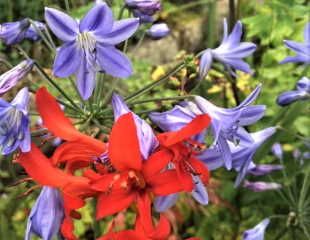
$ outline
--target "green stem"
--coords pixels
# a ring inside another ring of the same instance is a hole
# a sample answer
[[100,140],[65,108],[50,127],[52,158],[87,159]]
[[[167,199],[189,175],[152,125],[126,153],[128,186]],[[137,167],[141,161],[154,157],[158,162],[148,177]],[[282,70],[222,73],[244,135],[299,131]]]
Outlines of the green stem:
[[70,8],[69,1],[67,0],[65,0],[65,5],[67,13],[68,12],[70,12]]
[[42,31],[38,28],[33,20],[29,19],[30,24],[31,23],[35,30],[40,36],[51,52],[52,51],[54,54],[56,50],[46,37]]
[[40,66],[36,61],[34,64],[40,75],[43,77],[54,87],[70,102],[75,109],[76,110],[82,113],[83,113],[83,110],[67,95],[58,85],[54,80],[50,78]]
[[130,105],[134,105],[146,103],[150,102],[167,101],[181,100],[189,98],[193,98],[195,96],[193,95],[186,95],[184,96],[167,97],[165,98],[154,98],[138,101],[132,102],[128,104]]
[[126,7],[124,4],[121,8],[117,19],[119,20],[122,19],[124,12],[126,8]]

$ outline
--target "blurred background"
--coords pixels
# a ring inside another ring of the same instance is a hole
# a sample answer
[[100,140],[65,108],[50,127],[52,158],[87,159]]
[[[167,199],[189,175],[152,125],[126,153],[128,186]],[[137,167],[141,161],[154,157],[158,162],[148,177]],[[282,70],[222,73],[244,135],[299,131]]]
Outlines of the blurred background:
[[[282,128],[255,156],[256,162],[280,164],[277,158],[271,154],[270,147],[275,142],[280,142],[284,150],[284,163],[287,175],[278,172],[258,180],[279,182],[284,186],[282,192],[272,191],[256,193],[242,187],[237,189],[233,187],[235,174],[220,169],[214,172],[208,190],[210,197],[210,204],[204,207],[197,204],[190,198],[182,197],[177,206],[168,211],[167,215],[173,223],[173,235],[170,239],[181,239],[194,235],[207,240],[240,240],[244,230],[254,226],[266,217],[275,216],[267,230],[266,239],[290,239],[303,240],[310,239],[310,191],[302,195],[300,191],[304,187],[310,189],[309,160],[293,157],[293,153],[298,149],[302,154],[309,152],[310,116],[309,102],[299,102],[285,108],[277,106],[275,100],[280,93],[294,88],[297,80],[304,76],[310,76],[310,69],[303,65],[291,64],[279,65],[279,62],[292,53],[283,44],[283,39],[290,39],[302,43],[304,26],[309,20],[310,6],[307,0],[163,0],[163,9],[156,16],[156,22],[166,22],[171,30],[171,35],[156,41],[146,38],[137,46],[143,31],[137,33],[129,45],[128,54],[134,63],[135,74],[129,79],[120,82],[117,91],[124,95],[140,88],[144,85],[161,77],[181,59],[188,58],[192,62],[192,55],[204,49],[217,47],[222,37],[222,22],[224,17],[228,19],[230,30],[237,20],[241,20],[244,25],[244,40],[256,43],[258,47],[252,58],[247,59],[254,72],[252,76],[239,73],[235,85],[227,81],[222,73],[212,70],[206,80],[196,85],[197,63],[193,61],[188,67],[180,72],[165,85],[150,93],[149,97],[167,97],[174,96],[176,91],[180,92],[193,90],[193,94],[198,94],[223,107],[235,106],[241,100],[259,83],[263,84],[262,94],[256,103],[268,106],[266,116],[249,130],[254,131],[278,124]],[[0,240],[23,239],[28,214],[40,190],[24,194],[31,185],[24,183],[13,185],[16,181],[24,176],[22,170],[12,162],[12,157],[0,159]],[[43,21],[44,6],[68,9],[71,16],[80,18],[93,6],[93,1],[79,0],[31,0],[0,0],[0,23],[15,21],[28,17],[35,20]],[[93,222],[94,211],[90,202],[81,212],[83,217],[81,221],[76,221],[76,231],[81,239],[94,239],[106,230],[108,220],[97,223]],[[21,44],[32,57],[38,60],[47,72],[51,73],[52,56],[41,42],[32,43],[26,41]],[[8,47],[0,42],[0,73],[6,72],[11,65],[15,65],[23,58],[14,47]],[[149,103],[133,107],[135,111],[143,115],[145,110],[163,110],[171,108],[172,104]],[[118,214],[117,220],[121,227],[133,221],[134,215]],[[30,83],[35,85],[43,81],[33,71],[21,85]],[[123,0],[110,0],[114,13],[118,13],[123,4]],[[301,196],[309,201],[302,210],[299,205]],[[280,195],[292,195],[292,199],[288,201]],[[69,82],[58,80],[64,88]],[[14,96],[14,92],[4,98]],[[106,81],[107,87],[112,82]]]

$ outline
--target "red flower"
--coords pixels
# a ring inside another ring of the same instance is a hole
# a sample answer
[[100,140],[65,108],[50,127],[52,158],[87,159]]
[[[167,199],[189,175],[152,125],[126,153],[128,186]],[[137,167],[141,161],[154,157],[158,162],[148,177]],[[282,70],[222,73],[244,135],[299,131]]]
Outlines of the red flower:
[[[146,160],[142,160],[135,124],[132,113],[128,113],[121,116],[113,126],[110,136],[108,150],[109,159],[116,172],[110,173],[95,177],[92,184],[93,189],[102,192],[98,197],[97,214],[97,219],[116,213],[127,208],[134,202],[138,202],[149,194],[153,193],[157,195],[165,195],[182,191],[183,190],[177,180],[177,174],[175,170],[169,170],[162,172],[166,167],[172,156],[169,152],[163,149],[154,153]],[[143,209],[140,209],[138,204],[139,212],[143,212]]]
[[201,145],[190,139],[192,137],[201,132],[208,127],[211,121],[210,117],[206,114],[203,115],[199,115],[188,124],[184,127],[177,131],[171,132],[162,133],[157,136],[161,146],[161,149],[168,151],[172,154],[171,162],[173,163],[173,166],[176,170],[178,178],[183,187],[186,191],[190,191],[193,189],[194,185],[192,178],[193,175],[196,176],[198,175],[204,183],[207,183],[209,178],[209,172],[206,166],[194,156],[197,154],[197,149],[194,148]]

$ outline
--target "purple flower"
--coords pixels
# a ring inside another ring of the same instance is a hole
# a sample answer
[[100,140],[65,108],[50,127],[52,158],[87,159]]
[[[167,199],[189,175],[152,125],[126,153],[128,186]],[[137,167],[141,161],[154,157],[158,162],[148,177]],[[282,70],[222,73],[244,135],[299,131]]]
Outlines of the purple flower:
[[248,173],[255,176],[262,176],[270,173],[274,171],[282,170],[284,166],[280,165],[262,164],[258,164],[260,165],[255,165],[254,167],[249,169]]
[[[179,129],[183,126],[188,123],[196,116],[202,114],[209,114],[212,120],[211,123],[211,128],[214,140],[213,146],[220,152],[225,163],[226,169],[231,169],[232,165],[232,158],[228,142],[230,141],[240,145],[251,145],[253,141],[251,136],[243,127],[254,123],[264,116],[265,106],[262,105],[250,106],[260,93],[261,85],[258,85],[254,91],[237,107],[229,109],[225,109],[217,106],[202,97],[196,96],[195,99],[195,103],[191,102],[183,102],[181,106],[175,106],[172,110],[162,113],[152,113],[149,115],[150,119],[164,131],[174,131]],[[196,140],[204,139],[204,132],[198,136],[196,136]]]
[[[153,151],[157,148],[158,144],[157,138],[156,137],[152,129],[148,123],[135,114],[133,112],[134,119],[137,129],[137,133],[139,141],[141,153],[143,158],[146,160]],[[115,121],[122,115],[127,113],[131,111],[126,104],[122,98],[122,97],[114,93],[112,97],[112,105],[114,113],[114,117]]]
[[266,229],[270,222],[270,220],[269,219],[265,219],[253,228],[245,231],[243,234],[243,240],[264,240],[264,237]]
[[158,23],[160,24],[156,24],[152,25],[150,29],[148,30],[147,31],[147,35],[154,39],[160,39],[166,36],[170,33],[170,30],[167,24],[165,23]]
[[247,57],[255,51],[256,47],[255,43],[247,42],[241,42],[242,32],[242,23],[239,21],[237,22],[232,31],[228,36],[228,31],[227,22],[224,18],[223,24],[224,32],[222,41],[219,47],[212,49],[206,49],[201,58],[200,63],[200,77],[203,78],[207,75],[208,72],[211,67],[213,60],[214,59],[218,61],[231,68],[242,71],[247,73],[251,73],[251,70],[248,64],[241,59]]
[[251,190],[255,192],[261,192],[271,190],[277,190],[282,188],[282,185],[277,183],[272,183],[257,181],[258,182],[253,182],[245,181],[243,185],[243,187],[244,187]]
[[283,158],[283,150],[281,144],[277,142],[278,143],[275,143],[273,144],[271,149],[273,154],[280,160],[284,159]]
[[112,76],[124,78],[129,77],[132,73],[132,67],[131,63],[127,57],[114,46],[129,38],[137,29],[139,25],[139,20],[134,18],[117,21],[114,21],[111,9],[104,3],[99,2],[88,12],[80,22],[78,22],[63,12],[50,8],[46,8],[45,13],[45,19],[51,29],[56,36],[65,43],[58,49],[53,68],[54,75],[58,77],[67,77],[75,73],[77,80],[77,86],[83,99],[88,99],[91,95],[95,86],[95,74],[99,71],[104,71]]
[[60,227],[64,217],[64,212],[63,201],[61,196],[57,189],[49,187],[43,187],[39,196],[35,204],[32,209],[28,219],[26,232],[25,236],[25,240],[30,240],[33,233],[38,236],[44,240],[51,240],[59,233]]
[[[235,182],[235,186],[239,186],[245,177],[248,172],[255,167],[253,161],[253,157],[260,146],[271,136],[275,133],[276,129],[275,127],[272,127],[250,134],[253,141],[251,145],[244,146],[240,144],[237,146],[230,142],[229,145],[232,161],[232,167],[239,173]],[[204,162],[208,166],[209,170],[214,170],[221,167],[225,165],[224,158],[223,160],[222,154],[217,148],[211,148],[204,151],[198,156],[200,160]]]
[[158,0],[126,0],[126,5],[128,8],[133,10],[133,13],[135,17],[139,18],[142,23],[150,23],[154,21],[153,17],[152,17],[155,13],[161,9],[161,2]]
[[[22,19],[24,20],[13,22],[11,22],[0,24],[0,39],[6,43],[4,44],[11,45],[16,44],[20,42],[25,39],[29,39],[33,41],[36,41],[40,39],[39,35],[36,31],[34,26],[32,25],[28,19]],[[40,22],[34,21],[36,27],[40,29],[41,30],[45,29],[45,25],[44,24]]]
[[308,22],[305,27],[304,30],[304,43],[301,43],[288,40],[284,40],[284,43],[287,47],[288,48],[292,50],[296,53],[296,56],[291,56],[287,57],[279,63],[282,63],[280,64],[292,62],[293,63],[301,63],[310,64],[310,22]]
[[21,62],[17,65],[8,71],[4,73],[0,76],[0,95],[4,94],[5,93],[15,86],[18,82],[26,76],[29,71],[31,71],[32,67],[34,63],[33,60],[29,59],[30,60],[25,60]]
[[9,103],[2,99],[0,99],[0,142],[1,150],[2,154],[6,155],[11,153],[19,147],[22,152],[26,152],[30,151],[31,141],[29,125],[28,108],[29,99],[29,95],[28,88],[25,87],[18,92],[16,96],[11,103]]
[[280,94],[277,98],[277,104],[281,106],[286,106],[294,102],[301,100],[305,100],[310,98],[310,79],[306,77],[302,77],[297,83],[296,86],[296,90],[287,91]]

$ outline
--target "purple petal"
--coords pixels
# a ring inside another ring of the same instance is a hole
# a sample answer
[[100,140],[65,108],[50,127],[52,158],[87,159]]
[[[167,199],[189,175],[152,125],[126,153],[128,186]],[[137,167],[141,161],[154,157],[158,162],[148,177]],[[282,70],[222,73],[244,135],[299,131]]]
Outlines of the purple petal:
[[157,40],[167,36],[170,32],[170,30],[167,24],[165,23],[160,23],[156,24],[153,24],[150,29],[147,30],[147,35],[153,39]]
[[195,184],[195,187],[193,191],[192,190],[192,195],[196,201],[197,200],[200,204],[204,205],[207,205],[208,203],[208,193],[205,186],[202,182],[199,176],[193,176],[193,180]]
[[211,66],[213,61],[211,49],[206,49],[208,50],[205,50],[200,60],[199,72],[200,78],[204,78],[208,73],[211,68]]
[[230,170],[232,167],[232,158],[229,146],[225,138],[220,135],[219,135],[217,143],[217,146],[221,154],[224,161],[225,166],[227,170]]
[[240,59],[228,58],[225,58],[221,59],[222,62],[227,64],[237,70],[239,70],[246,73],[252,73],[250,66],[247,63]]
[[67,42],[58,49],[57,52],[54,62],[53,70],[53,74],[58,77],[63,77],[61,78],[67,77],[76,72],[81,63],[81,59],[82,55],[75,42]]
[[264,219],[264,220],[253,228],[245,231],[243,234],[243,240],[264,240],[265,231],[270,222],[270,220],[268,219]]
[[76,36],[79,32],[78,23],[68,15],[58,10],[51,8],[45,8],[45,19],[49,27],[56,36],[63,41],[68,42],[66,41],[71,41],[75,40]]
[[160,128],[164,131],[176,131],[180,129],[191,121],[195,118],[195,114],[194,114],[187,109],[178,105],[177,105],[170,110],[165,112],[160,113],[158,112],[153,112],[149,114],[149,117],[153,123],[154,123]]
[[165,196],[160,196],[155,198],[155,200],[154,205],[157,212],[164,212],[175,204],[178,198],[178,193],[174,194],[173,194]]
[[290,49],[296,52],[305,52],[306,46],[304,43],[299,43],[294,41],[288,40],[284,40],[285,45]]
[[294,91],[290,91],[284,92],[277,97],[277,104],[281,106],[286,106],[296,101],[300,100],[304,98],[306,94],[307,93],[303,91],[299,91],[295,90]]
[[242,101],[239,105],[239,106],[234,109],[238,108],[236,109],[238,109],[242,107],[247,106],[253,103],[256,99],[260,93],[261,92],[262,84],[258,84],[256,87],[247,98]]
[[223,37],[222,41],[221,45],[222,44],[227,41],[228,33],[228,25],[227,20],[225,17],[223,20]]
[[139,26],[139,19],[137,18],[132,18],[130,19],[126,19],[115,22],[114,23],[112,29],[109,33],[102,35],[98,36],[98,42],[105,44],[112,45],[116,45],[132,36],[135,33]]
[[217,169],[223,166],[224,164],[223,160],[222,159],[221,153],[216,149],[213,149],[211,148],[204,151],[200,154],[199,153],[198,157],[201,161],[205,163],[210,171]]
[[64,215],[63,201],[58,191],[58,190],[48,187],[43,187],[43,188],[36,202],[31,211],[30,215],[28,219],[27,227],[25,235],[25,240],[30,240],[32,233],[40,237],[45,240],[51,239],[59,233],[61,224],[63,219]]
[[306,77],[302,77],[297,83],[296,86],[297,90],[302,91],[306,91],[306,92],[310,93],[310,79]]
[[[135,114],[134,113],[134,118],[137,129],[137,133],[139,141],[140,149],[142,156],[144,160],[148,159],[148,158],[153,151],[157,148],[158,144],[157,138],[156,138],[152,129],[148,123],[139,117]],[[122,115],[132,111],[130,111],[130,110],[124,101],[119,95],[115,94],[113,94],[112,99],[112,105],[114,113],[114,117],[115,121]]]
[[24,114],[28,114],[28,108],[30,96],[29,97],[29,92],[27,87],[24,87],[19,91],[11,103],[12,105],[17,107],[17,109],[18,109],[24,113]]
[[240,42],[242,34],[242,25],[241,21],[238,21],[235,25],[232,31],[227,38],[226,43],[227,43],[232,47],[237,46]]
[[253,182],[245,181],[243,187],[244,187],[255,192],[262,192],[272,190],[277,190],[282,188],[282,186],[281,184],[270,182],[272,183],[266,182],[260,182],[262,181]]
[[21,62],[17,65],[11,69],[0,76],[0,95],[3,94],[8,91],[12,88],[22,79],[23,79],[32,68],[34,61],[30,59],[29,60],[25,60]]
[[125,78],[129,77],[132,73],[132,67],[131,63],[127,57],[121,52],[114,47],[110,46],[104,46],[100,44],[97,44],[97,57],[100,67],[107,73],[115,77]]
[[254,106],[248,106],[244,108],[240,117],[239,121],[239,125],[242,126],[247,126],[255,123],[259,120],[265,115],[266,107],[265,105],[256,105]]
[[274,171],[282,170],[284,166],[280,165],[263,164],[259,164],[249,170],[249,172],[251,175],[258,176],[262,176],[270,173]]
[[77,87],[81,96],[84,100],[87,100],[92,94],[93,90],[95,86],[96,80],[96,71],[90,66],[88,66],[88,65],[85,58],[82,58],[82,61],[80,66],[77,72]]
[[282,147],[280,143],[274,143],[272,146],[272,153],[280,160],[284,159],[283,158],[283,151]]
[[239,44],[239,45],[229,49],[230,50],[222,53],[221,54],[221,58],[230,58],[235,59],[240,58],[244,58],[250,55],[256,50],[256,45],[253,43],[247,42],[243,42]]
[[92,31],[96,34],[94,35],[107,33],[111,31],[113,24],[113,14],[111,10],[107,5],[108,4],[101,2],[103,3],[98,3],[90,10],[88,12],[80,22],[79,28],[81,33],[85,31]]

